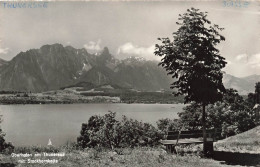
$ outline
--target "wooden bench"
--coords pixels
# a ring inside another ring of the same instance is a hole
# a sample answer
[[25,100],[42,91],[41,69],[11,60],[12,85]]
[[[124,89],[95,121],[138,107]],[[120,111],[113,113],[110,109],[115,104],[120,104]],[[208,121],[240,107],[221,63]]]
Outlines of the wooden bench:
[[[203,143],[203,131],[201,130],[192,130],[188,131],[169,131],[165,138],[167,139],[159,141],[164,145],[166,146],[166,151],[170,153],[177,153],[177,151],[175,147],[176,145],[187,144],[199,144]],[[209,129],[211,130],[206,130],[207,142],[205,148],[206,146],[206,150],[210,153],[213,153],[213,142],[217,141],[217,135],[218,135],[222,132],[218,129]]]

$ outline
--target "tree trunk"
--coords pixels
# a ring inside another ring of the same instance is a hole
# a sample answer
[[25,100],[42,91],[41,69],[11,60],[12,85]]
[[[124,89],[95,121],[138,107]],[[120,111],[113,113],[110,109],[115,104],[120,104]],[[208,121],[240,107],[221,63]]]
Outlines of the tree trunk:
[[202,119],[203,133],[203,153],[205,157],[207,151],[206,148],[206,121],[205,116],[206,118],[205,110],[205,106],[206,106],[203,102],[203,108]]

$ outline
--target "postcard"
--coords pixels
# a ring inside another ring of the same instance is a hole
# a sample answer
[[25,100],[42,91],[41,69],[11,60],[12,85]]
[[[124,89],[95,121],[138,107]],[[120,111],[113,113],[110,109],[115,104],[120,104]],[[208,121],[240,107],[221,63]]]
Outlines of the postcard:
[[197,1],[136,0],[72,1],[51,1],[0,1],[0,162],[0,166],[134,166],[227,166],[238,165],[255,166],[260,165],[260,106],[260,14],[259,1],[243,0]]

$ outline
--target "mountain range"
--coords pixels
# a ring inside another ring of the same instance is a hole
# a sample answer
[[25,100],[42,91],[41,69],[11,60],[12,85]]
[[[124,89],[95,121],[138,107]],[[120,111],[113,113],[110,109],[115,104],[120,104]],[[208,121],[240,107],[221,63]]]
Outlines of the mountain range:
[[0,70],[0,90],[13,90],[24,91],[39,92],[57,89],[81,82],[89,82],[96,85],[109,84],[116,84],[127,88],[131,88],[143,91],[154,91],[162,89],[169,89],[171,81],[171,79],[162,68],[158,66],[158,62],[150,61],[146,61],[140,58],[131,57],[120,61],[111,55],[107,47],[104,48],[101,52],[93,54],[88,53],[86,49],[76,49],[70,46],[65,47],[60,44],[54,44],[52,45],[45,45],[38,49],[31,49],[25,52],[21,52],[10,61],[1,63]]
[[[171,77],[167,75],[165,71],[162,67],[158,66],[158,62],[145,60],[139,57],[132,57],[122,60],[117,59],[110,53],[108,48],[106,46],[100,53],[91,54],[85,49],[77,49],[70,46],[65,47],[60,44],[54,44],[52,45],[45,45],[38,49],[31,49],[25,52],[21,52],[15,56],[12,60],[8,61],[0,59],[0,90],[7,90],[24,91],[39,92],[59,89],[64,87],[82,82],[88,82],[97,85],[108,84],[112,84],[127,88],[130,88],[142,91],[147,91],[170,90],[169,88],[172,81]],[[232,88],[237,89],[240,94],[246,94],[254,91],[254,86],[256,82],[260,81],[260,76],[256,75],[240,78],[228,74],[224,75],[223,82],[226,88]]]
[[0,58],[0,67],[8,63],[8,62]]

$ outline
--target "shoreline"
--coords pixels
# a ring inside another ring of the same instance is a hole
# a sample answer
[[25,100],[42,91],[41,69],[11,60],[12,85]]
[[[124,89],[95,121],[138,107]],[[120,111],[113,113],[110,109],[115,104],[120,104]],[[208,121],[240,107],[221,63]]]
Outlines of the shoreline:
[[84,102],[80,101],[29,101],[31,102],[23,101],[18,101],[18,103],[14,100],[15,101],[2,102],[0,99],[0,105],[39,105],[58,104],[183,104],[181,103],[176,102],[170,103],[154,103],[146,102],[148,103],[140,102],[129,103],[125,102],[109,102],[87,101]]
[[56,91],[54,92],[32,93],[28,94],[24,93],[12,94],[0,94],[0,105],[10,105],[25,104],[23,105],[30,104],[82,104],[93,103],[97,104],[102,103],[114,103],[135,104],[175,104],[182,103],[178,100],[167,99],[160,99],[156,98],[150,99],[149,96],[144,98],[132,97],[134,98],[129,97],[129,99],[125,99],[120,96],[112,96],[93,95],[89,96],[80,94],[77,94],[73,92]]

